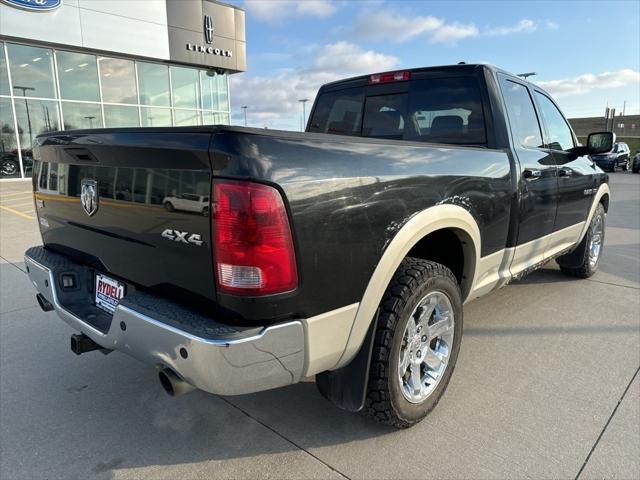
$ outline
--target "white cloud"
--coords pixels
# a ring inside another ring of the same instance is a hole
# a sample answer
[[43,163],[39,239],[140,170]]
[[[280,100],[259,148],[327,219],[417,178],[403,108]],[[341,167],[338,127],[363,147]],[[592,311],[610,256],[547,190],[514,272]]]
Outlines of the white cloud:
[[453,24],[446,24],[437,29],[431,36],[429,40],[432,43],[446,43],[453,44],[460,40],[471,37],[475,37],[479,34],[477,27],[473,24],[467,24],[467,25],[455,23]]
[[546,20],[545,22],[545,26],[550,30],[556,30],[559,28],[559,24],[556,22],[552,20]]
[[[272,128],[298,128],[300,107],[299,99],[309,98],[308,111],[319,87],[323,84],[343,78],[375,72],[391,70],[399,64],[399,59],[394,56],[382,54],[371,50],[364,50],[355,44],[344,41],[325,45],[317,49],[308,66],[297,71],[282,71],[270,77],[254,77],[246,73],[230,76],[231,96],[235,105],[248,105],[248,124],[255,126],[268,126]],[[234,111],[236,122],[240,121],[239,113]]]
[[296,6],[297,10],[300,14],[308,14],[314,16],[322,18],[330,16],[335,13],[336,9],[335,5],[331,2],[326,0],[306,0],[302,1],[298,1]]
[[473,24],[448,23],[443,19],[432,16],[403,16],[388,10],[373,11],[364,9],[358,16],[352,31],[353,35],[358,39],[385,40],[398,43],[423,35],[428,36],[430,43],[447,43],[452,44],[459,40],[479,35],[477,27]]
[[402,42],[427,32],[433,31],[443,25],[443,20],[430,16],[405,17],[393,13],[389,11],[380,11],[376,12],[368,11],[363,11],[357,16],[353,32],[358,39],[380,39],[389,40],[393,42]]
[[537,23],[529,19],[523,19],[513,25],[509,26],[505,26],[490,28],[485,30],[484,34],[490,36],[502,36],[520,33],[529,33],[534,32],[537,28]]
[[636,71],[631,69],[624,69],[614,72],[606,72],[599,74],[588,73],[576,77],[557,80],[535,82],[556,97],[585,94],[593,90],[597,90],[617,88],[633,85],[640,87],[640,71]]
[[301,16],[307,15],[321,18],[325,18],[334,14],[337,8],[335,4],[330,0],[306,0],[302,1],[292,0],[245,0],[244,7],[249,15],[259,20],[270,22],[279,21],[288,17]]
[[424,35],[430,43],[442,43],[453,44],[463,39],[481,36],[503,36],[524,33],[531,33],[543,27],[552,30],[559,28],[557,23],[551,20],[546,20],[542,22],[525,18],[512,25],[493,27],[487,27],[481,30],[473,23],[465,24],[432,16],[404,16],[388,10],[363,10],[357,17],[351,32],[355,39],[382,40],[399,43]]

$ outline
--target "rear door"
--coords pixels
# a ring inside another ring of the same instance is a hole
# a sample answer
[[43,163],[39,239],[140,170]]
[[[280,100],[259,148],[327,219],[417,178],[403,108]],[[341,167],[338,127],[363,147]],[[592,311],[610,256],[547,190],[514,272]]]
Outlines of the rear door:
[[558,169],[558,207],[548,254],[551,255],[574,244],[578,239],[591,204],[596,182],[594,163],[586,156],[576,157],[569,152],[576,144],[573,133],[567,121],[555,103],[543,92],[536,89],[534,95],[542,122],[545,144],[552,153]]
[[539,121],[530,91],[526,84],[505,75],[499,75],[501,88],[507,112],[512,137],[513,149],[521,168],[518,183],[518,192],[520,203],[517,241],[511,268],[514,274],[533,266],[543,260],[553,230],[557,207],[558,178],[556,165],[552,152],[545,146]]

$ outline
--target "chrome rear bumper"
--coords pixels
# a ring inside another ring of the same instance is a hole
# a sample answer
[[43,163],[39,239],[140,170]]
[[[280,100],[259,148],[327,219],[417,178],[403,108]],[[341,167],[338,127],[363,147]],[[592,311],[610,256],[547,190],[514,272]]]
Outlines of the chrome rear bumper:
[[[51,303],[59,316],[74,329],[85,334],[102,347],[123,352],[157,368],[169,368],[194,387],[216,394],[229,395],[245,394],[293,384],[301,379],[304,366],[304,329],[301,321],[293,321],[263,328],[240,329],[221,324],[166,300],[139,292],[128,294],[118,306],[107,328],[99,329],[91,319],[106,315],[94,306],[90,290],[92,271],[42,247],[35,247],[25,252],[25,262],[29,276],[37,291]],[[59,274],[70,272],[79,276],[79,287],[68,296],[62,287]]]

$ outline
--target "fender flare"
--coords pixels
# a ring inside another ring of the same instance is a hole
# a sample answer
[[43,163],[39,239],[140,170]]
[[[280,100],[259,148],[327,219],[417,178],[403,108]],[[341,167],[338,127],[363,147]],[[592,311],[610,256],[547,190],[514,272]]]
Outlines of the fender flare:
[[400,229],[388,245],[378,263],[370,279],[356,313],[345,349],[335,368],[340,368],[348,364],[358,352],[363,342],[384,293],[398,267],[409,252],[418,242],[431,233],[443,229],[455,229],[461,238],[466,260],[463,275],[463,301],[472,291],[480,255],[481,236],[478,225],[472,215],[465,209],[457,205],[445,204],[431,207],[416,214]]
[[577,242],[576,241],[576,246],[581,243],[590,225],[594,215],[597,207],[601,202],[602,198],[606,196],[608,197],[607,206],[610,201],[611,196],[610,191],[609,185],[606,183],[602,183],[598,188],[595,195],[589,212]]

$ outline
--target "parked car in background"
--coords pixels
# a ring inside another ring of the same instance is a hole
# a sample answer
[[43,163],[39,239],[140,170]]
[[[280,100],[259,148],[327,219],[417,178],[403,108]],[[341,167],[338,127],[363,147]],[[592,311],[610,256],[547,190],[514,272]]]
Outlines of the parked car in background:
[[167,210],[171,212],[175,210],[198,213],[204,215],[208,215],[209,211],[209,196],[201,196],[193,194],[184,193],[173,196],[164,197],[163,204]]
[[601,168],[614,173],[617,167],[621,167],[623,171],[627,171],[629,167],[630,154],[630,150],[627,144],[623,142],[616,142],[611,152],[603,154],[591,156],[592,160]]
[[[18,156],[16,152],[2,152],[0,155],[0,177],[11,177],[20,176],[20,166]],[[26,152],[23,152],[23,167],[25,171],[25,175],[30,175],[33,164],[33,159],[30,151]]]
[[632,172],[635,173],[639,173],[640,171],[640,151],[637,151],[636,154],[633,159],[632,164]]

